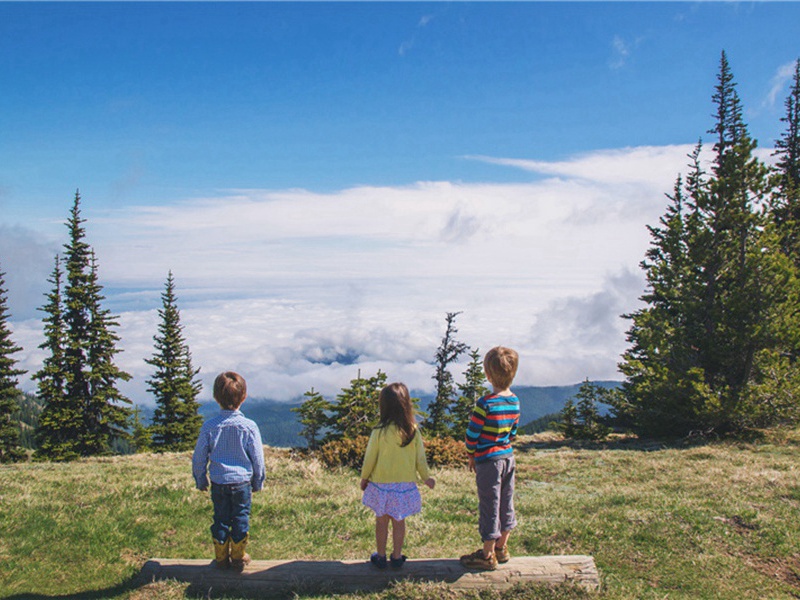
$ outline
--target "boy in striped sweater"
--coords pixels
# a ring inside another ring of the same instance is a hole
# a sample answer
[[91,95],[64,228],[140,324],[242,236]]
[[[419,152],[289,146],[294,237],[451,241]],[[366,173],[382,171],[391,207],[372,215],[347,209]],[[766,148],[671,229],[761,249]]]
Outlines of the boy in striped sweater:
[[514,508],[513,497],[515,481],[515,461],[511,444],[516,435],[520,414],[518,397],[509,389],[518,368],[518,353],[511,349],[499,346],[489,350],[484,359],[484,372],[494,391],[478,400],[470,418],[465,439],[470,471],[475,473],[479,502],[479,530],[484,547],[475,552],[461,557],[461,564],[467,568],[487,570],[493,570],[510,559],[507,543],[511,531],[517,524]]

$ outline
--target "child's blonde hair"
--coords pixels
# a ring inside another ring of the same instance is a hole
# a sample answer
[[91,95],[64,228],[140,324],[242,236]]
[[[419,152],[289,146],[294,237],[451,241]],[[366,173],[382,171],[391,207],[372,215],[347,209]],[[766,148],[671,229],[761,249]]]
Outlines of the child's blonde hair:
[[499,388],[505,389],[509,387],[513,381],[517,371],[519,358],[518,354],[515,350],[501,346],[497,346],[488,351],[484,359],[484,370],[489,381],[495,386]]
[[402,446],[406,446],[413,440],[416,433],[416,426],[413,407],[410,399],[410,395],[406,385],[402,383],[391,383],[381,390],[379,398],[379,410],[380,414],[378,428],[383,428],[391,424],[395,424],[401,432],[403,441]]
[[213,395],[218,404],[224,409],[231,410],[235,410],[239,408],[245,400],[247,393],[246,383],[243,377],[236,372],[228,371],[217,376],[214,383]]

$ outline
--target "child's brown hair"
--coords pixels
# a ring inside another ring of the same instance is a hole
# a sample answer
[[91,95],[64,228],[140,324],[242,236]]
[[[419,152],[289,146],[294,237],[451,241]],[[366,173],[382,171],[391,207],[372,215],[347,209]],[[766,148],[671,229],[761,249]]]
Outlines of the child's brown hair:
[[517,371],[519,358],[518,354],[514,349],[498,346],[488,351],[484,359],[484,371],[491,384],[502,389],[507,389],[513,381]]
[[380,415],[378,427],[382,428],[393,423],[400,429],[403,440],[402,446],[406,446],[413,440],[416,433],[416,426],[413,407],[410,398],[409,391],[404,383],[393,383],[386,386],[380,391],[379,406]]
[[239,408],[245,400],[247,393],[246,383],[243,377],[237,373],[231,371],[227,371],[217,376],[214,383],[213,395],[218,404],[224,409],[231,410],[235,410]]

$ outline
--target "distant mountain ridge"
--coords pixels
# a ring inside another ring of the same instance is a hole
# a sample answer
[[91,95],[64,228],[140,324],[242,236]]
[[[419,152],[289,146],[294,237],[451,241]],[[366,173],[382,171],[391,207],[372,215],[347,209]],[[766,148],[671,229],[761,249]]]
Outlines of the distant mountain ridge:
[[[298,415],[290,410],[300,405],[300,402],[284,402],[266,399],[249,398],[242,407],[242,412],[257,423],[262,435],[263,442],[267,445],[275,447],[293,447],[305,445],[305,440],[299,436],[302,427],[298,421]],[[521,424],[526,424],[543,416],[560,412],[567,400],[574,397],[582,384],[577,384],[562,386],[521,386],[512,388],[520,400]],[[200,413],[206,418],[220,410],[214,401],[201,404]],[[619,387],[620,381],[593,381],[597,385],[609,388]],[[424,410],[433,399],[432,395],[417,395],[420,399],[420,406]]]

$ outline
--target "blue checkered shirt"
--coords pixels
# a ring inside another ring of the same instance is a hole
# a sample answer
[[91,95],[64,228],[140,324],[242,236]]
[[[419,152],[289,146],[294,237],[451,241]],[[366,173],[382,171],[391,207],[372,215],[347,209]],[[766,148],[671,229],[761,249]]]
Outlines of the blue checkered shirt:
[[207,489],[209,476],[212,483],[222,485],[250,482],[253,491],[261,491],[265,478],[265,465],[261,435],[255,422],[247,418],[238,410],[221,410],[219,414],[206,421],[202,426],[192,459],[193,475],[198,489]]

